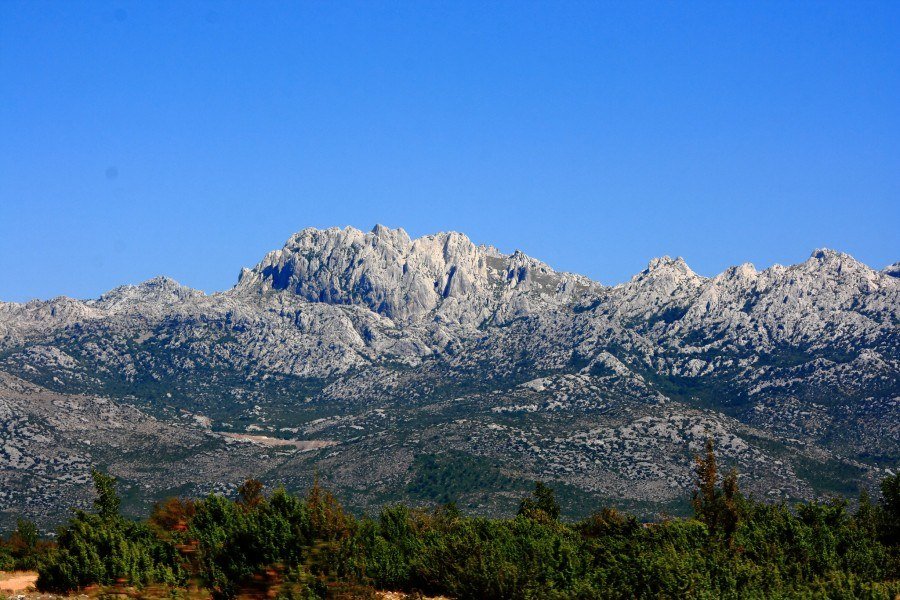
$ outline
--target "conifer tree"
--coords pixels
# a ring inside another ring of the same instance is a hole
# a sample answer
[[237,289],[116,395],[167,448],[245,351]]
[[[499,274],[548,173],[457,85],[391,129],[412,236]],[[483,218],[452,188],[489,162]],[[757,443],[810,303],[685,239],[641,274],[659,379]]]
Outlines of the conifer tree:
[[520,504],[518,514],[532,518],[540,518],[542,515],[551,520],[558,520],[561,512],[560,504],[556,499],[553,489],[541,482],[536,482],[534,491],[531,496],[523,499]]
[[94,502],[95,511],[103,520],[111,520],[119,517],[119,510],[121,501],[115,489],[115,485],[116,479],[112,476],[103,473],[95,469],[91,473],[93,480],[97,497]]

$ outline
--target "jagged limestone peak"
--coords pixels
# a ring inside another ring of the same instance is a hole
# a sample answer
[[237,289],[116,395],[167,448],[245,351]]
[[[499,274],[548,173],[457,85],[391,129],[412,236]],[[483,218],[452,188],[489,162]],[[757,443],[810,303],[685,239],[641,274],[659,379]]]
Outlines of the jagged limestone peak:
[[519,252],[506,256],[490,246],[477,246],[463,233],[445,232],[425,236],[412,240],[404,230],[377,225],[367,234],[355,228],[305,229],[291,237],[282,249],[270,253],[253,269],[242,271],[236,290],[241,293],[288,292],[314,302],[361,305],[392,319],[407,322],[438,314],[446,323],[477,324],[508,304],[515,304],[516,311],[529,310],[534,302],[554,301],[589,285],[587,278],[556,272],[548,266]]
[[821,248],[813,251],[808,259],[803,265],[808,268],[816,270],[829,270],[839,272],[848,269],[855,271],[873,271],[868,266],[858,261],[849,254],[826,248]]
[[119,308],[128,308],[137,304],[152,304],[161,305],[178,303],[190,298],[204,297],[204,292],[181,285],[173,279],[163,276],[158,276],[136,285],[126,285],[117,287],[102,295],[99,299],[87,303],[105,309]]
[[690,268],[682,257],[673,258],[667,255],[655,258],[649,262],[648,267],[633,277],[632,280],[644,278],[653,278],[696,279],[704,279]]

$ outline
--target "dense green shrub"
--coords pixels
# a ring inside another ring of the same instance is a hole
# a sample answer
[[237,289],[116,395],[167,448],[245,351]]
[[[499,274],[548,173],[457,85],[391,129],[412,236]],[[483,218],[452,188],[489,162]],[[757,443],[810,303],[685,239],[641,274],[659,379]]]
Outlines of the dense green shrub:
[[890,598],[900,592],[900,556],[896,520],[900,490],[897,476],[886,479],[877,505],[863,494],[854,513],[843,499],[794,505],[759,503],[740,494],[734,472],[720,477],[711,444],[696,462],[697,490],[693,497],[694,517],[647,523],[608,507],[577,523],[561,522],[554,492],[542,483],[521,503],[518,516],[508,519],[465,517],[451,504],[428,511],[401,505],[386,506],[376,518],[353,519],[317,482],[304,498],[279,489],[266,497],[258,481],[242,484],[236,501],[213,495],[199,501],[173,500],[157,505],[147,523],[128,522],[120,516],[112,479],[96,473],[97,500],[94,513],[79,512],[60,533],[58,546],[41,564],[39,584],[43,589],[66,590],[92,585],[164,583],[175,587],[195,578],[220,599],[274,590],[282,598],[357,597],[378,588],[445,594],[457,598],[540,599],[587,598]]
[[262,496],[257,482],[250,481],[243,485],[237,502],[213,495],[195,504],[190,526],[186,534],[196,550],[195,572],[216,597],[230,598],[238,594],[242,588],[286,582],[304,595],[325,587],[329,581],[351,577],[359,570],[354,563],[352,536],[356,524],[343,511],[334,498],[315,484],[305,499],[294,496],[279,487],[269,499]]
[[109,585],[115,583],[124,583],[140,586],[152,583],[166,583],[174,586],[183,583],[185,574],[180,567],[180,557],[173,546],[158,539],[145,524],[130,522],[120,518],[113,521],[102,519],[99,515],[79,512],[60,533],[58,548],[41,568],[38,583],[39,590],[65,591],[84,587],[91,584]]
[[6,544],[0,543],[0,571],[10,571],[15,570],[15,560]]
[[94,471],[94,481],[98,497],[95,503],[95,514],[78,510],[67,526],[60,529],[56,548],[40,565],[38,584],[39,589],[53,591],[67,591],[95,584],[107,585],[119,583],[142,586],[149,583],[184,584],[186,574],[181,567],[181,558],[174,545],[159,538],[147,524],[128,521],[118,513],[119,499],[114,490],[114,480],[110,477]]

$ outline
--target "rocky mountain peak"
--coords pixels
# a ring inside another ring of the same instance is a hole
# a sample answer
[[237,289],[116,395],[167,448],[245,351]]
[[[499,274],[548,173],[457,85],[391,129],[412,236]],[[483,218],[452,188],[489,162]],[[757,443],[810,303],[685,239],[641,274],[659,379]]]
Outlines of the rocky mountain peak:
[[894,278],[900,278],[900,261],[886,267],[881,272]]
[[163,276],[159,276],[135,285],[126,285],[117,287],[104,294],[99,299],[86,303],[89,305],[107,310],[129,309],[139,305],[154,305],[163,306],[176,304],[192,298],[198,298],[204,296],[203,292],[182,285],[170,278]]
[[651,288],[656,292],[668,294],[677,289],[686,290],[696,289],[707,279],[693,272],[682,257],[673,258],[664,256],[650,260],[648,267],[633,277],[626,287],[631,288]]
[[398,237],[404,239],[408,245],[410,240],[409,236],[403,228],[392,229],[382,224],[375,224],[370,232],[377,237],[389,237],[393,238]]
[[732,281],[730,280],[745,281],[756,278],[759,274],[754,265],[748,262],[737,266],[730,267],[722,273],[714,278],[717,281]]
[[799,285],[809,288],[820,288],[824,286],[834,287],[834,291],[839,293],[841,289],[854,287],[866,290],[883,287],[894,288],[895,280],[884,273],[873,269],[848,254],[828,249],[820,249],[813,252],[808,260],[795,266],[789,267],[784,271],[784,275],[795,279]]
[[871,271],[871,269],[848,254],[834,250],[825,248],[813,250],[808,260],[803,265],[811,269],[818,270],[826,270],[835,271],[839,273],[847,269],[855,271]]
[[673,258],[667,255],[655,258],[650,261],[647,268],[638,275],[657,275],[662,273],[671,274],[687,277],[700,277],[692,271],[682,257]]
[[815,250],[810,254],[810,259],[823,261],[828,260],[840,260],[844,258],[851,258],[849,255],[838,251],[827,248],[820,248]]
[[288,292],[312,302],[361,305],[392,319],[406,322],[439,314],[444,322],[466,324],[477,323],[496,311],[500,303],[512,303],[518,311],[527,310],[531,303],[516,301],[514,297],[524,295],[550,300],[569,295],[577,288],[589,286],[589,279],[558,273],[546,265],[521,253],[506,256],[490,246],[476,246],[466,235],[456,232],[444,232],[412,240],[404,230],[376,225],[368,234],[352,227],[322,230],[310,228],[293,235],[282,249],[269,253],[256,267],[242,271],[235,293],[267,294],[273,292]]

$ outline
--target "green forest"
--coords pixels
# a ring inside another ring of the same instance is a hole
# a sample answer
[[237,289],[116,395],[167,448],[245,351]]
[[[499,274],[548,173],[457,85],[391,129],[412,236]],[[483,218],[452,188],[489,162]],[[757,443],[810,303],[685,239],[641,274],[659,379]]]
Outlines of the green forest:
[[200,499],[173,498],[156,505],[147,520],[135,521],[121,516],[114,478],[99,472],[93,474],[97,494],[93,511],[77,511],[51,542],[41,541],[34,526],[24,521],[0,544],[0,569],[25,568],[39,571],[38,589],[51,592],[127,589],[138,596],[175,598],[203,594],[216,598],[267,597],[293,599],[374,597],[374,590],[394,590],[464,599],[663,598],[896,598],[900,592],[900,474],[883,479],[875,502],[864,492],[853,510],[844,498],[790,505],[761,503],[740,493],[737,472],[720,473],[711,441],[696,459],[692,517],[643,522],[613,508],[602,508],[583,521],[563,521],[553,490],[540,482],[509,519],[493,519],[461,515],[453,503],[423,510],[399,504],[386,507],[376,517],[353,517],[318,482],[303,496],[279,488],[267,493],[259,481],[245,481],[234,499],[213,495]]

